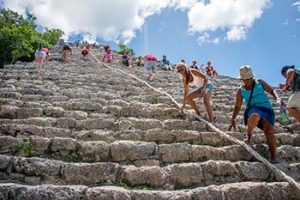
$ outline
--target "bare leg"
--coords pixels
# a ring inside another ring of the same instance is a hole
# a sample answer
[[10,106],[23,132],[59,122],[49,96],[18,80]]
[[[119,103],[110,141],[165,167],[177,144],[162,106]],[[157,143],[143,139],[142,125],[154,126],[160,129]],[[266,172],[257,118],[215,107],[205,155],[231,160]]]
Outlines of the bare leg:
[[212,107],[210,103],[211,94],[210,92],[206,92],[204,96],[204,103],[206,110],[207,113],[209,117],[210,122],[213,122],[214,118],[213,111]]
[[274,161],[276,160],[276,146],[275,131],[273,126],[267,121],[263,120],[264,131],[267,142],[271,156],[271,160]]
[[247,135],[248,137],[246,141],[244,142],[249,143],[250,143],[250,142],[254,128],[256,127],[260,119],[260,116],[257,114],[256,113],[252,114],[251,116],[249,116],[247,124]]
[[198,91],[194,91],[194,92],[189,93],[187,96],[186,100],[189,105],[194,109],[198,116],[199,114],[200,116],[200,111],[198,107],[194,101],[193,99],[198,98],[202,96],[202,94],[199,90],[199,93]]
[[294,117],[299,123],[300,121],[300,110],[298,110],[295,108],[287,108],[288,111],[290,116]]

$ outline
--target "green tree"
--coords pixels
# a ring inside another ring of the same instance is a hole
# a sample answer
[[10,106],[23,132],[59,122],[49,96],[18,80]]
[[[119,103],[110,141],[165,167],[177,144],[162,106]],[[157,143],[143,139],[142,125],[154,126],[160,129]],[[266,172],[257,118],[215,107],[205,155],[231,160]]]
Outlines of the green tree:
[[28,60],[33,59],[35,50],[41,45],[44,47],[51,48],[57,43],[59,39],[63,34],[62,30],[56,29],[47,30],[42,33],[36,31],[35,16],[27,12],[25,18],[12,10],[0,8],[0,68],[5,64],[17,61],[18,60],[24,61]]
[[130,48],[128,48],[125,44],[121,43],[119,43],[118,46],[119,46],[119,50],[116,52],[119,54],[124,54],[124,52],[129,52],[127,53],[131,56],[134,56],[135,54],[134,50]]

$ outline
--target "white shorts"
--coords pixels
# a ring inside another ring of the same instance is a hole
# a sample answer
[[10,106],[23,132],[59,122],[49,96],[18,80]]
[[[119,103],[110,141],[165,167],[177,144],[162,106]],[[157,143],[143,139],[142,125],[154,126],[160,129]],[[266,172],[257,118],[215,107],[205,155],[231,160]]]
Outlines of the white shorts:
[[289,98],[287,106],[287,108],[297,108],[295,109],[300,110],[300,91],[296,91],[296,92],[292,94]]
[[144,68],[145,72],[149,72],[148,73],[150,72],[155,73],[156,69],[156,67],[157,63],[154,61],[145,61],[144,64]]

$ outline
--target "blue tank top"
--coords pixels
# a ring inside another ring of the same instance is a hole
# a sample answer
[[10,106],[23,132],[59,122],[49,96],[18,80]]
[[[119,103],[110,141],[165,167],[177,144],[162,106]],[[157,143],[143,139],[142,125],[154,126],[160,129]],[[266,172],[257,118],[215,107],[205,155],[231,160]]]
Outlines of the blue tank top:
[[[252,98],[250,104],[250,106],[255,106],[267,108],[273,109],[273,108],[271,104],[267,95],[266,94],[262,84],[258,81],[256,81],[255,88],[254,86]],[[247,107],[248,107],[248,103],[251,92],[251,88],[250,90],[246,90],[245,88],[241,88],[241,94],[242,96],[245,101]]]

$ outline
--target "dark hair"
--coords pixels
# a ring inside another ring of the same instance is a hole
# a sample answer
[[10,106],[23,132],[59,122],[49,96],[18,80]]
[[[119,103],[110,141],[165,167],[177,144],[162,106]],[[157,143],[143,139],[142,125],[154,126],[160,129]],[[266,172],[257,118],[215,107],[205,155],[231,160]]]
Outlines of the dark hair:
[[284,66],[281,70],[281,74],[283,75],[287,70],[291,69],[295,69],[295,66],[293,65],[289,66]]

